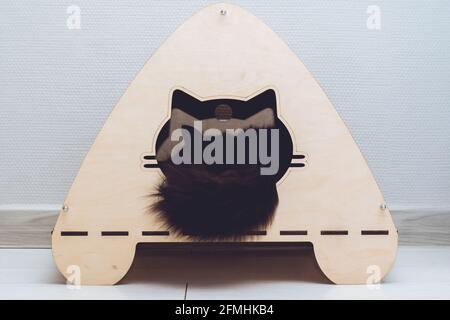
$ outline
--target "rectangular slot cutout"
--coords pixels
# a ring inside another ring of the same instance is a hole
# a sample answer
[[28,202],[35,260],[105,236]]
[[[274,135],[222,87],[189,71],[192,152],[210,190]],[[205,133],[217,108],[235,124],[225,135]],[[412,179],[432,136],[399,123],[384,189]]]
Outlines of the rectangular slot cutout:
[[291,162],[290,167],[305,167],[305,164],[303,163],[292,163]]
[[361,233],[361,235],[389,235],[389,231],[387,230],[362,230]]
[[319,233],[322,235],[348,235],[348,230],[324,230]]
[[129,234],[129,232],[127,231],[102,231],[101,234],[103,236],[128,236]]
[[143,158],[143,159],[148,160],[152,160],[156,159],[156,156],[154,155],[145,155]]
[[88,236],[88,232],[86,231],[61,231],[61,236]]
[[142,236],[169,236],[169,231],[142,231]]
[[157,168],[160,166],[157,164],[144,164],[144,168]]
[[292,159],[304,159],[305,157],[305,155],[292,155]]
[[309,233],[305,230],[282,230],[281,232],[280,230],[280,235],[306,235]]

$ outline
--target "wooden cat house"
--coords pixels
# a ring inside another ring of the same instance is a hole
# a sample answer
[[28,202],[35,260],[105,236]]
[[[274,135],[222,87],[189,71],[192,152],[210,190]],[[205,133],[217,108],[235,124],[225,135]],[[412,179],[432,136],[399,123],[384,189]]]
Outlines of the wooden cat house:
[[299,59],[272,30],[252,14],[237,6],[229,4],[215,4],[200,10],[180,26],[149,59],[121,97],[99,133],[82,164],[64,203],[52,235],[52,246],[54,259],[60,272],[68,278],[72,266],[79,266],[82,284],[114,284],[124,277],[132,264],[137,243],[194,243],[197,239],[170,231],[156,216],[148,213],[154,198],[148,196],[164,175],[159,167],[156,152],[160,132],[171,118],[174,94],[181,91],[196,97],[200,101],[228,99],[247,101],[269,90],[276,98],[276,115],[288,132],[292,143],[292,157],[287,168],[276,184],[279,200],[273,220],[264,230],[257,230],[236,241],[258,243],[312,242],[317,261],[324,274],[335,284],[364,284],[375,266],[382,278],[392,266],[396,254],[398,235],[385,201],[365,160],[347,128],[317,82]]

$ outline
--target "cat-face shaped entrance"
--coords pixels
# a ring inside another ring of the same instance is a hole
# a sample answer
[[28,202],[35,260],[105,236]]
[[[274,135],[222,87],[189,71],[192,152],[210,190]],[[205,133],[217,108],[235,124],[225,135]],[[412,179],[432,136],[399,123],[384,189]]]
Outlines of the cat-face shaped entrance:
[[246,99],[230,98],[199,98],[182,90],[173,90],[171,102],[171,116],[161,129],[156,142],[156,160],[165,176],[156,193],[158,199],[151,208],[152,213],[156,212],[171,231],[197,239],[239,238],[259,229],[265,229],[271,223],[278,201],[276,184],[284,175],[291,164],[292,159],[293,143],[287,128],[277,115],[277,101],[275,89],[263,90]]
[[[206,164],[226,168],[231,165],[257,164],[267,170],[260,170],[261,175],[268,175],[273,176],[273,180],[278,181],[284,175],[291,164],[293,147],[292,139],[287,128],[277,115],[277,100],[275,90],[271,89],[264,90],[245,99],[231,98],[215,98],[201,99],[187,92],[178,89],[173,91],[171,102],[171,117],[164,125],[158,135],[156,143],[156,159],[160,164],[171,160],[171,156],[177,156],[181,153],[187,153],[179,156],[183,162],[177,164]],[[182,130],[180,134],[176,134],[176,130]],[[215,143],[213,148],[207,148]]]

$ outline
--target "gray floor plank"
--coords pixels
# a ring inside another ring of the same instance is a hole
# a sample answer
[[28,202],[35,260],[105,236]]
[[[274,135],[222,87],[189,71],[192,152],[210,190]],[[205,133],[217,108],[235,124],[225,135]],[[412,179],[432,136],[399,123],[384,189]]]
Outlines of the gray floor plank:
[[362,299],[450,299],[450,247],[410,247],[400,247],[396,263],[384,282],[378,287],[338,285],[330,284],[317,267],[311,251],[307,249],[271,253],[266,251],[217,251],[201,252],[196,250],[170,251],[139,250],[132,268],[123,281],[115,286],[85,286],[80,289],[69,289],[55,267],[49,249],[0,249],[0,299],[185,299]]

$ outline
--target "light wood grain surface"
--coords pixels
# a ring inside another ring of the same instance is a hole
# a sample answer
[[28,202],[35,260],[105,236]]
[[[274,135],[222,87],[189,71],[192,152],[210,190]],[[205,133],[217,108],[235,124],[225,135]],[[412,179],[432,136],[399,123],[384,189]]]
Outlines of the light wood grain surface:
[[[57,218],[58,211],[0,211],[0,247],[5,248],[50,248],[51,244],[50,233],[53,228]],[[441,245],[450,245],[450,211],[426,210],[412,211],[390,210],[399,231],[399,241],[400,245],[416,246]]]
[[[234,99],[246,101],[268,90],[276,99],[276,116],[286,126],[293,143],[292,155],[304,155],[306,167],[291,166],[277,183],[279,201],[273,219],[264,231],[264,235],[252,235],[244,237],[243,242],[310,242],[314,244],[315,257],[324,274],[333,282],[339,284],[357,284],[366,282],[368,267],[377,266],[382,279],[394,263],[398,240],[397,231],[388,209],[383,207],[385,201],[367,164],[349,131],[323,90],[303,63],[273,31],[253,14],[238,6],[227,3],[209,5],[197,12],[179,26],[148,60],[119,100],[101,129],[82,163],[64,202],[68,209],[60,212],[52,238],[52,252],[59,270],[67,276],[72,265],[81,266],[83,284],[114,284],[123,277],[132,264],[136,244],[144,242],[196,242],[192,237],[173,233],[161,235],[169,230],[151,208],[157,198],[147,196],[161,182],[161,172],[157,167],[142,169],[143,154],[155,155],[158,133],[171,115],[172,97],[178,88],[199,100]],[[285,234],[285,231],[303,231],[302,235]],[[160,234],[148,237],[147,232]]]

